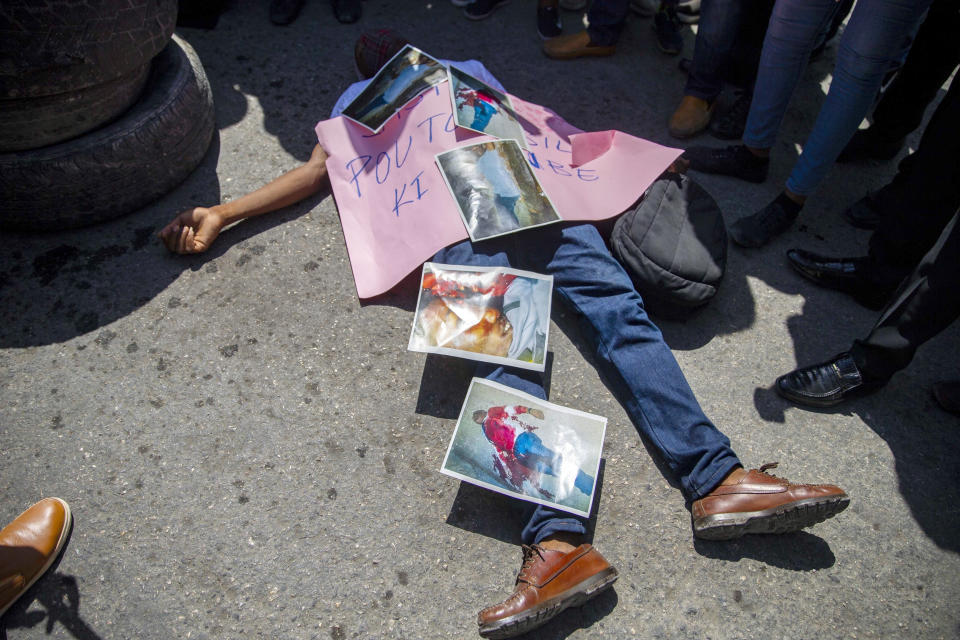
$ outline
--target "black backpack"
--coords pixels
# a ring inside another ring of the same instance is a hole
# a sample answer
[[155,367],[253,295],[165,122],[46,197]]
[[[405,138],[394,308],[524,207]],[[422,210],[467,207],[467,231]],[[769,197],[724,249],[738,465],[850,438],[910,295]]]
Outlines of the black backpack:
[[685,175],[667,172],[655,181],[634,208],[621,216],[614,226],[610,239],[612,252],[625,268],[644,300],[646,309],[652,314],[671,319],[686,319],[709,302],[716,293],[725,271],[727,235],[720,209],[714,199],[702,188]]

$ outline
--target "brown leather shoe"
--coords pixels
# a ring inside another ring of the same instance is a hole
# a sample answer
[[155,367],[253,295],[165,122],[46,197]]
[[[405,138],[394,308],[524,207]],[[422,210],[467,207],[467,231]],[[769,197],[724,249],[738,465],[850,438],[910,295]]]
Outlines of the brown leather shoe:
[[68,536],[71,523],[70,509],[66,502],[58,498],[47,498],[35,504],[20,515],[11,523],[0,531],[0,616],[49,569],[59,554]]
[[484,609],[478,614],[479,634],[487,638],[507,638],[524,633],[543,624],[567,608],[580,605],[612,585],[618,577],[618,572],[589,544],[582,544],[571,552],[549,550],[537,544],[530,546],[523,545],[524,558],[522,567],[517,578],[515,592],[502,603]]
[[556,59],[572,59],[587,56],[610,56],[616,51],[616,46],[600,46],[591,44],[589,33],[585,30],[578,33],[563,35],[548,39],[543,44],[543,51],[548,57]]
[[693,96],[685,95],[669,121],[668,128],[670,135],[680,139],[689,138],[705,129],[709,124],[716,103],[710,103],[705,100]]
[[777,463],[763,465],[759,470],[736,469],[710,493],[692,504],[691,511],[695,536],[706,539],[721,540],[736,538],[748,533],[784,533],[796,531],[823,521],[844,510],[849,504],[849,498],[843,490],[833,485],[792,484],[787,480],[765,473],[767,469],[776,467]]

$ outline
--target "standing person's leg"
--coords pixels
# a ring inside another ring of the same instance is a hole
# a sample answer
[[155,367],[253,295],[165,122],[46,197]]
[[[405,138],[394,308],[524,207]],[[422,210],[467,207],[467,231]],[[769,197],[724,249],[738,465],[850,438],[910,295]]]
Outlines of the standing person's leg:
[[[743,136],[743,144],[720,149],[708,147],[691,147],[683,154],[692,170],[731,176],[757,183],[764,182],[768,171],[770,150],[775,142],[785,113],[795,88],[808,62],[810,52],[828,26],[839,4],[834,0],[776,0],[765,36],[752,99]],[[798,214],[802,203],[794,202],[784,195],[759,212],[736,221],[730,228],[731,239],[742,246],[759,247],[790,226]]]
[[889,161],[903,148],[905,137],[919,126],[928,106],[960,61],[960,39],[956,35],[960,29],[960,5],[954,0],[934,0],[917,34],[906,61],[874,110],[872,125],[867,129],[858,131],[842,153],[838,161],[851,161],[869,158]]
[[770,18],[760,58],[752,103],[743,139],[745,145],[756,150],[768,151],[774,144],[785,113],[795,88],[807,65],[810,53],[822,31],[827,28],[837,5],[836,0],[777,0]]
[[850,349],[823,363],[798,369],[778,378],[775,386],[780,395],[796,403],[818,407],[833,406],[853,396],[869,393],[883,386],[893,374],[909,365],[918,347],[950,325],[960,314],[960,291],[955,278],[960,270],[960,228],[957,224],[960,210],[954,215],[936,243],[913,272],[902,284],[881,314],[867,338],[855,341]]
[[717,117],[713,118],[710,124],[710,131],[714,137],[726,140],[739,140],[743,135],[752,100],[753,93],[759,62],[767,27],[774,4],[774,0],[742,0],[745,5],[734,45],[728,57],[729,61],[725,64],[722,74],[725,81],[738,87],[737,98],[733,104]]
[[878,310],[883,308],[898,285],[916,266],[937,240],[960,204],[960,130],[955,119],[960,110],[960,82],[954,82],[931,119],[915,153],[901,161],[898,173],[889,184],[862,199],[844,213],[859,226],[865,226],[864,221],[872,221],[875,229],[871,236],[867,257],[841,258],[825,256],[798,249],[788,251],[787,256],[791,266],[803,276],[819,285],[848,293],[864,306]]
[[869,256],[873,262],[901,268],[905,273],[914,267],[936,241],[955,210],[960,206],[960,130],[956,118],[960,111],[960,82],[955,79],[946,95],[931,118],[915,153],[902,161],[898,173],[892,182],[878,191],[874,197],[882,213],[879,223],[870,240]]
[[616,44],[624,26],[629,11],[629,0],[595,0],[591,5],[587,13],[587,18],[589,25],[587,29],[591,43],[601,46],[612,46]]
[[827,96],[801,154],[786,183],[787,191],[806,198],[817,187],[866,114],[894,57],[901,51],[904,40],[919,20],[930,0],[858,0],[841,40],[833,78]]
[[679,54],[683,46],[683,38],[681,32],[683,25],[680,21],[677,12],[678,0],[661,0],[652,24],[656,37],[657,45],[661,52],[671,55]]
[[587,15],[589,27],[585,30],[572,34],[562,35],[546,40],[543,45],[543,51],[549,57],[556,59],[569,59],[585,56],[608,56],[615,52],[616,44],[625,23],[629,8],[629,0],[595,0],[591,5]]
[[684,97],[669,121],[668,130],[672,136],[683,139],[694,135],[705,128],[710,120],[716,98],[720,95],[723,87],[722,71],[728,63],[740,28],[742,11],[745,0],[703,0],[701,4],[700,17],[693,58],[684,91]]
[[957,224],[959,212],[955,214],[932,249],[926,254],[912,274],[901,285],[866,339],[855,341],[850,353],[864,377],[886,380],[910,363],[918,347],[950,325],[960,314],[960,289],[957,285],[957,275],[960,271],[960,228]]

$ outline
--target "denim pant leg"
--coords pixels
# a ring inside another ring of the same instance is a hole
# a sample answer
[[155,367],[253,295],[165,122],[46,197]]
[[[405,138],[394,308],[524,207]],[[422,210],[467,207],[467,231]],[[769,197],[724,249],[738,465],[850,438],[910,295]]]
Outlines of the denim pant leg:
[[808,195],[814,191],[857,129],[873,102],[884,76],[893,60],[902,52],[904,40],[922,16],[931,0],[858,0],[841,40],[832,82],[827,96],[801,154],[786,183],[787,188],[798,195]]
[[[441,250],[432,258],[434,262],[452,265],[522,267],[511,257],[518,253],[518,235],[513,235],[476,244],[469,241],[464,241]],[[531,506],[531,514],[521,534],[523,544],[535,544],[556,533],[563,532],[582,535],[587,531],[584,520],[569,513],[541,505]],[[519,390],[539,398],[546,399],[542,373],[483,363],[477,366],[475,375]],[[537,242],[537,246],[549,253],[548,243]],[[524,235],[523,239],[530,239],[530,235]]]
[[615,45],[625,24],[629,7],[629,0],[594,0],[589,9],[587,15],[589,26],[587,30],[594,45],[603,46]]
[[559,235],[554,253],[545,266],[546,272],[553,275],[555,292],[580,319],[585,338],[590,342],[600,371],[638,430],[669,467],[690,499],[696,499],[711,491],[739,462],[727,439],[704,414],[668,346],[644,309],[643,302],[622,266],[613,258],[596,228],[588,224],[542,229],[544,235]]
[[745,0],[702,0],[692,63],[685,87],[684,94],[712,102],[721,92],[723,85],[723,71],[729,62],[740,29],[741,17]]
[[766,149],[773,146],[791,97],[809,59],[809,55],[821,34],[828,28],[833,15],[839,5],[835,0],[777,0],[772,13],[764,41],[751,105],[743,138],[743,143],[750,147]]

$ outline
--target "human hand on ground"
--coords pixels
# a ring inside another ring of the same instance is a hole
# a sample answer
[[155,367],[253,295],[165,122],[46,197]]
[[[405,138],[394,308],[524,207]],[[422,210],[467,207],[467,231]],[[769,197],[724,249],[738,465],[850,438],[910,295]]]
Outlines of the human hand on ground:
[[196,207],[181,213],[163,229],[159,232],[158,236],[167,248],[172,252],[183,254],[198,253],[206,251],[212,244],[224,225],[223,217],[210,208]]

